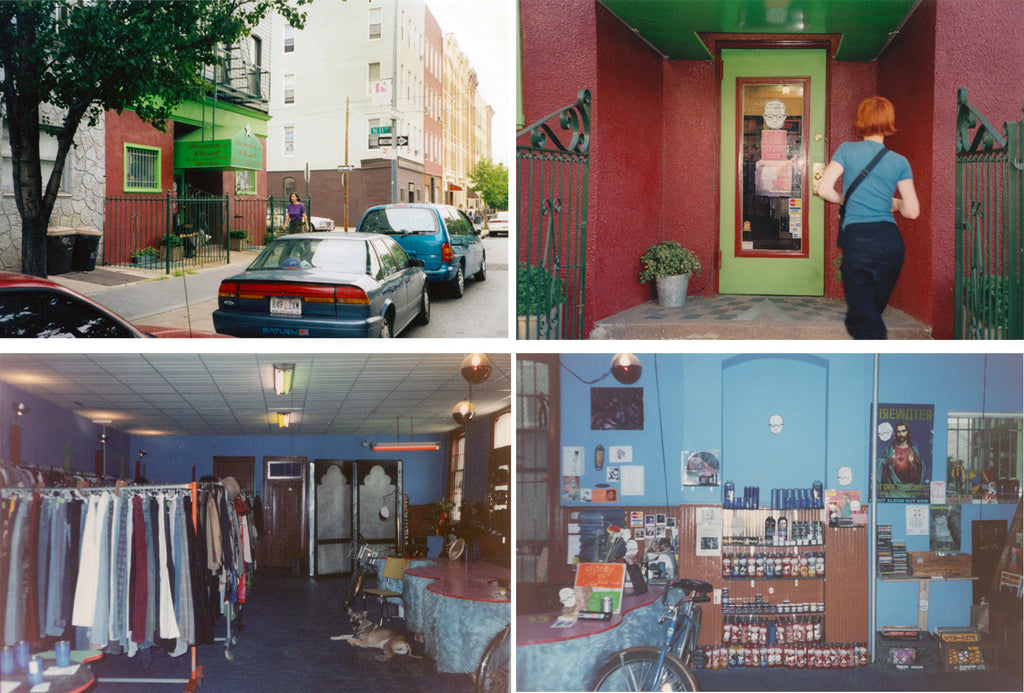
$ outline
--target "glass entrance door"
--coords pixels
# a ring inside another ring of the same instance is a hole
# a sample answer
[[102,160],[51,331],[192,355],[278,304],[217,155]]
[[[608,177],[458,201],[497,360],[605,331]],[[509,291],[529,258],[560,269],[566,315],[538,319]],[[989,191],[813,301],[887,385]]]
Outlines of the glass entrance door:
[[721,293],[821,296],[824,292],[824,203],[812,194],[814,163],[825,163],[824,120],[826,53],[822,50],[723,50],[720,205]]

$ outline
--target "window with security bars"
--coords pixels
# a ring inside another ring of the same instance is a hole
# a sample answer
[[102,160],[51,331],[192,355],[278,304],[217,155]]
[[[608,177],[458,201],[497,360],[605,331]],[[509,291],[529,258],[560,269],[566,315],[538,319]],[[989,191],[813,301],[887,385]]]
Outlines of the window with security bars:
[[463,496],[463,487],[465,464],[465,432],[453,434],[451,441],[449,468],[448,499],[454,505],[451,514],[451,521],[458,522],[461,518],[461,508]]
[[946,476],[948,493],[969,494],[977,498],[982,498],[993,491],[1000,502],[1017,502],[1019,498],[1019,482],[1021,478],[1024,417],[1019,413],[950,412],[947,416],[947,465]]
[[161,151],[157,148],[126,144],[124,151],[124,191],[141,192],[160,192],[160,167]]
[[557,433],[552,430],[549,416],[552,394],[552,363],[522,358],[517,362],[516,456],[516,562],[517,580],[521,582],[547,582],[549,578],[549,562],[548,549],[549,527],[550,465],[549,450],[552,438]]

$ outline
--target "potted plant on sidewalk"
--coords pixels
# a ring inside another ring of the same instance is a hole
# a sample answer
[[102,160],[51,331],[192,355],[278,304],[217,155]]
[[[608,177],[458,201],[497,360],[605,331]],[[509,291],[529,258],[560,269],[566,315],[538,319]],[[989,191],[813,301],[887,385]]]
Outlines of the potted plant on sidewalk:
[[677,241],[667,240],[650,246],[641,258],[642,269],[639,277],[641,282],[646,283],[652,279],[656,280],[658,305],[665,307],[681,307],[685,305],[688,284],[690,276],[698,276],[702,268],[699,258],[690,250],[682,247]]
[[234,229],[229,231],[230,249],[236,251],[242,251],[247,249],[248,245],[249,235],[247,229]]
[[520,263],[517,268],[517,339],[542,338],[540,339],[557,338],[561,337],[562,308],[566,301],[564,281],[543,267]]
[[149,268],[158,266],[159,262],[159,253],[157,249],[153,247],[144,247],[133,252],[132,257],[133,262],[140,268]]

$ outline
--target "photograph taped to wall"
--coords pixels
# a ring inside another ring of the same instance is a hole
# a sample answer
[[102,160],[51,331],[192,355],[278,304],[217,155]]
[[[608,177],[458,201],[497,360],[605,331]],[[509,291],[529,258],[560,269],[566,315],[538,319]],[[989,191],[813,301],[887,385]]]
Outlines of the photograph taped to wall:
[[574,476],[579,477],[584,474],[584,456],[583,447],[572,446],[574,447],[563,447],[563,476]]
[[878,445],[877,476],[877,497],[879,501],[900,502],[928,502],[930,498],[930,483],[932,475],[932,465],[934,422],[934,405],[906,404],[878,404],[878,424],[876,433]]
[[930,551],[959,551],[961,547],[961,505],[931,505],[930,510]]

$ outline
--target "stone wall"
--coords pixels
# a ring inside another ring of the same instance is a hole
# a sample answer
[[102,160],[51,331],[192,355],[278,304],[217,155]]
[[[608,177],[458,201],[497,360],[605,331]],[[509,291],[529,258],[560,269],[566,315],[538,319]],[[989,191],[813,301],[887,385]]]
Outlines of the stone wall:
[[[50,226],[92,227],[103,230],[104,226],[105,151],[104,146],[105,130],[103,117],[95,127],[80,126],[75,138],[75,144],[69,152],[65,166],[65,176],[70,192],[59,194],[50,219]],[[21,271],[22,225],[12,190],[2,190],[0,194],[0,271]],[[60,122],[61,115],[56,109],[43,106],[43,117],[54,123]],[[9,166],[10,145],[5,141],[2,150],[7,158],[2,165]],[[98,257],[102,257],[102,242]]]

